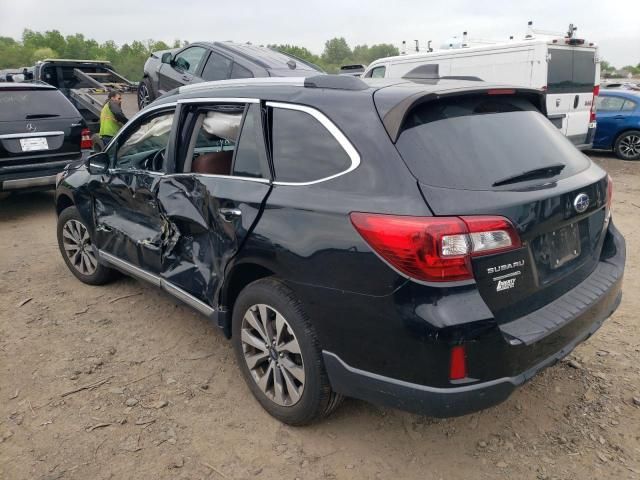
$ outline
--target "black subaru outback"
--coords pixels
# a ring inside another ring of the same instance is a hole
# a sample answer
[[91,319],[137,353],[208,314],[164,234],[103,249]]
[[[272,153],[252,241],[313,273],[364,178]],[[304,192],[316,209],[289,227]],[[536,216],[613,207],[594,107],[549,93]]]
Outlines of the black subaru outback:
[[289,424],[304,424],[331,412],[345,395],[434,416],[455,416],[494,405],[542,369],[558,361],[597,330],[620,304],[626,242],[611,221],[612,183],[606,173],[575,148],[544,116],[544,100],[539,91],[458,80],[364,82],[354,77],[318,76],[306,78],[233,80],[183,87],[145,108],[125,126],[106,151],[65,170],[57,187],[58,237],[61,253],[71,272],[83,282],[98,285],[111,280],[117,270],[152,283],[211,318],[233,342],[240,368],[254,396],[270,414]]

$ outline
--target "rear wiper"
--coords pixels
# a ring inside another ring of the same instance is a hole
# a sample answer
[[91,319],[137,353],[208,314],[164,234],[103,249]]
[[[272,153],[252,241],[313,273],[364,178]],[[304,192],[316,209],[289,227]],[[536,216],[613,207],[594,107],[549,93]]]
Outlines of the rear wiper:
[[59,117],[59,115],[57,114],[48,114],[45,113],[41,114],[30,114],[26,115],[25,119],[35,119],[44,118]]
[[491,186],[496,187],[535,179],[552,177],[559,174],[566,166],[563,164],[554,164],[548,166],[534,169],[520,173],[497,181]]

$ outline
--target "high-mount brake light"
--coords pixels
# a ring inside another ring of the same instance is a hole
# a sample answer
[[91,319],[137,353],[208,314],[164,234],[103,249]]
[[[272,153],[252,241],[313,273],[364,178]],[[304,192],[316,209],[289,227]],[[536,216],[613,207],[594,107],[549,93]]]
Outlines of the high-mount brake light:
[[353,212],[349,215],[355,228],[376,253],[393,267],[405,275],[416,280],[432,282],[444,282],[468,280],[473,278],[471,258],[515,249],[521,246],[519,235],[509,220],[503,217],[490,216],[440,217],[417,217]]
[[489,95],[511,95],[516,93],[516,89],[491,89],[487,91],[488,96]]

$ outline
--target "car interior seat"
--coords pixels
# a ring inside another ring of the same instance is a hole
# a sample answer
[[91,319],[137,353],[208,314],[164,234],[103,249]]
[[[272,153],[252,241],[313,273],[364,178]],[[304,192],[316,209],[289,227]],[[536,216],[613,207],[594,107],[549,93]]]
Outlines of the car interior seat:
[[233,156],[233,151],[221,151],[202,154],[193,159],[191,167],[191,173],[224,175],[230,175]]

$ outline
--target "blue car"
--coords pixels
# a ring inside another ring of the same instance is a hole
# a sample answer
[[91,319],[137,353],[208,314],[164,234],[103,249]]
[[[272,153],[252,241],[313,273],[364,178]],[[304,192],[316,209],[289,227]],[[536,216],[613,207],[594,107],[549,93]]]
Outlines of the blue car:
[[597,127],[593,144],[594,148],[601,149],[613,150],[618,157],[624,160],[640,160],[640,93],[623,90],[601,90],[597,100]]

